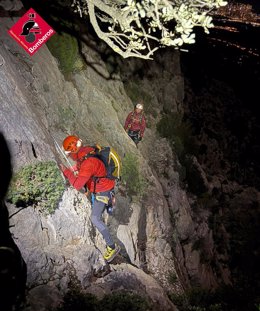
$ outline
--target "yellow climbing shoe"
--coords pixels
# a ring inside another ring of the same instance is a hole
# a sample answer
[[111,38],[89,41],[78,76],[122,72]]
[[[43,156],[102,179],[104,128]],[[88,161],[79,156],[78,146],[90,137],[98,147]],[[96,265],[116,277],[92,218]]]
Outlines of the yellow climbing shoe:
[[112,249],[112,248],[108,246],[106,247],[106,251],[103,257],[104,257],[104,258],[108,263],[111,262],[120,251],[120,247],[117,245],[115,245],[115,249]]

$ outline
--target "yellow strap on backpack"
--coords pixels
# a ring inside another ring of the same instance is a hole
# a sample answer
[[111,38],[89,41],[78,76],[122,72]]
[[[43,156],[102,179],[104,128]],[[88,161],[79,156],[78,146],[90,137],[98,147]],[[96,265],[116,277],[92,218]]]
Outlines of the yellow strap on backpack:
[[[110,147],[109,156],[108,163],[110,163],[111,159],[113,164],[114,162],[114,166],[115,168],[112,174],[115,178],[120,179],[121,174],[121,170],[122,164],[121,160],[118,154],[115,150],[114,148]],[[108,147],[103,147],[98,144],[96,144],[95,147],[97,151],[98,152],[100,152],[104,149]],[[92,153],[95,154],[95,152]]]
[[122,165],[121,160],[119,156],[115,150],[114,150],[111,146],[110,151],[109,157],[110,155],[109,162],[112,159],[114,161],[115,167],[115,171],[113,172],[113,176],[117,178],[120,178],[121,174],[121,169]]

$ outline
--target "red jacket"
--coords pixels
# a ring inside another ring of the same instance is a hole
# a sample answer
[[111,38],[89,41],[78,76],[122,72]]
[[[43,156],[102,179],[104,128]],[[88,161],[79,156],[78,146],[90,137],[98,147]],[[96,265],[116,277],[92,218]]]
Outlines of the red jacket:
[[131,111],[133,112],[130,112],[126,119],[124,127],[125,130],[140,131],[140,134],[142,138],[146,127],[146,121],[143,112],[138,113],[135,111]]
[[106,176],[106,169],[104,163],[100,160],[94,157],[90,157],[82,161],[78,160],[77,161],[78,174],[74,175],[73,171],[67,168],[63,172],[64,176],[68,179],[70,183],[75,189],[79,190],[86,185],[89,191],[93,193],[94,192],[103,192],[108,191],[113,189],[115,185],[115,181],[107,178],[100,178],[96,183],[96,188],[94,184],[93,176],[99,177]]

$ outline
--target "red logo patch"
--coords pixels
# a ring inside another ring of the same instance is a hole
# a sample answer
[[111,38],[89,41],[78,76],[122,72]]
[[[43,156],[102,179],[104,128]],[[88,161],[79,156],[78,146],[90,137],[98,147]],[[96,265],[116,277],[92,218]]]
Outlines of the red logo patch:
[[8,32],[24,49],[28,54],[33,55],[43,44],[47,42],[50,37],[55,34],[55,31],[40,17],[38,13],[36,13],[32,8],[26,12],[18,21]]

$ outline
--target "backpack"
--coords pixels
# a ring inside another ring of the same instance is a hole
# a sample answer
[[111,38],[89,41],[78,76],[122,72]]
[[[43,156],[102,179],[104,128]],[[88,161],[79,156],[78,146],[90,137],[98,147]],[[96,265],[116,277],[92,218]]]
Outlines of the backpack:
[[115,150],[111,147],[102,147],[99,145],[93,146],[95,150],[86,155],[84,158],[85,159],[92,157],[94,157],[102,161],[104,164],[106,168],[106,176],[98,177],[93,177],[96,178],[106,178],[120,180],[121,178],[121,170],[122,166],[120,157],[119,156]]

